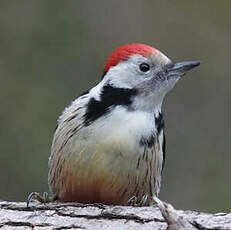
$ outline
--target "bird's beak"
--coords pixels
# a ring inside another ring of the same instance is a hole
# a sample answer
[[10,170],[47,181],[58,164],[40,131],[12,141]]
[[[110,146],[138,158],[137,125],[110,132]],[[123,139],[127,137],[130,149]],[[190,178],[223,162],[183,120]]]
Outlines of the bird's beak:
[[167,66],[167,71],[169,76],[181,76],[183,75],[188,71],[200,65],[200,61],[184,61],[186,62],[181,62],[175,63],[173,64],[168,67]]

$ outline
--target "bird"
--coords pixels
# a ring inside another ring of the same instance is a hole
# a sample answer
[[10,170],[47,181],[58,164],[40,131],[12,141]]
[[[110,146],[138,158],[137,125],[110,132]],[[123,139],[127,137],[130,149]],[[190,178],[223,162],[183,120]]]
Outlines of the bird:
[[161,178],[165,160],[165,151],[166,147],[164,118],[162,111],[162,104],[166,95],[185,74],[189,70],[200,65],[200,61],[173,62],[159,50],[149,45],[138,43],[132,43],[117,48],[109,57],[104,68],[103,75],[99,83],[79,96],[66,108],[58,119],[58,123],[53,138],[49,160],[48,184],[52,194],[62,201],[67,202],[92,203],[100,203],[108,205],[122,205],[137,204],[148,206],[153,204],[152,196],[158,196],[161,185]]

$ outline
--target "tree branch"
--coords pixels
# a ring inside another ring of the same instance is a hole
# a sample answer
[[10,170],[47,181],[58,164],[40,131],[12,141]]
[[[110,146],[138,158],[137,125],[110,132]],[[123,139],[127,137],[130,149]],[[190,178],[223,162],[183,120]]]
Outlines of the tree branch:
[[100,204],[58,203],[60,202],[51,203],[43,205],[33,201],[28,209],[25,202],[14,202],[0,201],[0,229],[30,229],[49,230],[53,229],[57,230],[66,229],[98,229],[102,230],[107,229],[141,229],[181,230],[185,229],[189,230],[193,229],[208,230],[231,229],[231,214],[222,213],[214,214],[201,213],[192,211],[187,211],[175,210],[171,205],[154,198],[158,205],[151,207],[134,207],[112,206],[108,206]]

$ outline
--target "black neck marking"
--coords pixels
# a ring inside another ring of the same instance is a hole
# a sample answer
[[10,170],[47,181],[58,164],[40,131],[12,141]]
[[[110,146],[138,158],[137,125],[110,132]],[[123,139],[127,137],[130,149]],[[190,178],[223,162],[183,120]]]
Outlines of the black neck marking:
[[160,133],[164,128],[164,123],[163,114],[159,112],[158,116],[155,116],[155,124],[157,128],[157,135],[161,134]]
[[100,99],[98,102],[95,98],[91,98],[88,103],[86,112],[84,118],[85,116],[85,126],[87,126],[102,116],[108,113],[110,108],[118,105],[127,106],[131,105],[132,101],[132,97],[136,95],[137,91],[134,89],[120,88],[116,88],[110,85],[105,85],[101,92]]
[[165,133],[163,133],[163,140],[162,147],[163,157],[162,170],[163,170],[165,164],[166,154],[166,142]]
[[155,116],[155,124],[157,128],[157,136],[159,136],[161,131],[163,132],[163,142],[159,144],[163,145],[162,146],[163,157],[162,170],[163,170],[165,162],[166,154],[166,140],[164,130],[165,125],[164,123],[163,114],[159,112],[158,116]]
[[162,113],[159,112],[157,116],[156,115],[154,116],[156,129],[157,129],[157,133],[155,135],[154,131],[150,136],[146,137],[141,137],[140,142],[140,146],[144,146],[149,148],[153,147],[154,143],[155,143],[155,139],[159,136],[161,131],[164,130],[164,121]]

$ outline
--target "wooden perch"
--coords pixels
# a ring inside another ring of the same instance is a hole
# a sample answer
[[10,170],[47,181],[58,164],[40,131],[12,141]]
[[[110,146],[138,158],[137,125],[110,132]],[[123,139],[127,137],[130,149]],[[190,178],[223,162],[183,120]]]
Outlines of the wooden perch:
[[2,230],[11,229],[9,230],[15,229],[19,230],[23,229],[44,230],[79,229],[92,229],[96,230],[113,229],[141,229],[181,230],[185,229],[189,230],[193,229],[208,230],[217,230],[222,229],[226,230],[231,229],[231,214],[222,213],[212,214],[202,213],[191,211],[186,211],[176,210],[170,205],[155,198],[157,205],[150,207],[138,207],[108,206],[100,204],[58,203],[60,202],[51,203],[43,205],[33,201],[28,209],[25,202],[14,202],[0,201],[0,229]]

